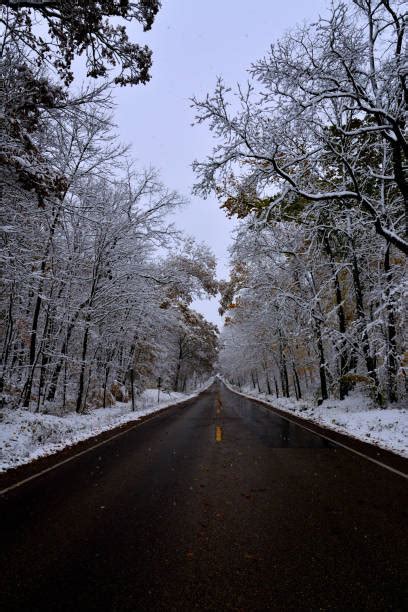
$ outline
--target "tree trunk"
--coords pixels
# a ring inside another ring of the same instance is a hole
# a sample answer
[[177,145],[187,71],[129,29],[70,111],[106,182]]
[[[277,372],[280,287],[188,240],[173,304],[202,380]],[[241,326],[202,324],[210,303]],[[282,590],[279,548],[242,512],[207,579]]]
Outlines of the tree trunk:
[[131,397],[132,407],[132,411],[135,411],[135,405],[134,386],[134,371],[132,367],[130,371],[131,387]]
[[298,399],[302,399],[302,394],[301,390],[299,377],[294,363],[292,363],[292,367],[294,380],[294,385],[297,398]]
[[266,380],[267,390],[268,395],[272,395],[272,393],[269,379],[268,372],[265,366],[265,376]]
[[86,328],[83,339],[81,361],[81,367],[80,374],[78,391],[76,405],[76,412],[81,414],[82,410],[82,404],[84,385],[86,365],[86,358],[88,341],[89,333],[89,325],[87,320]]
[[29,374],[24,388],[23,407],[29,407],[31,396],[35,369],[36,357],[36,345],[38,325],[40,310],[42,299],[40,293],[37,296],[33,318],[30,337],[29,358]]
[[340,400],[343,400],[347,396],[350,389],[350,385],[344,378],[349,371],[350,362],[348,352],[347,342],[345,338],[346,330],[346,318],[343,305],[343,299],[339,276],[335,266],[335,262],[333,252],[327,236],[325,235],[324,240],[325,249],[330,261],[331,269],[332,273],[336,299],[336,309],[338,321],[339,332],[342,337],[339,344],[339,389]]
[[279,347],[280,365],[282,388],[282,392],[283,396],[289,398],[289,380],[287,368],[286,357],[284,349],[281,330],[278,331],[279,337]]
[[106,366],[105,371],[104,381],[103,390],[103,408],[106,408],[106,403],[107,385],[109,376],[110,368]]
[[364,307],[363,293],[362,288],[358,263],[353,246],[352,271],[356,303],[357,317],[359,321],[359,325],[361,332],[361,346],[364,356],[368,375],[371,379],[375,388],[377,401],[381,403],[381,396],[379,388],[379,382],[376,370],[376,358],[371,353],[367,328],[366,317]]
[[279,395],[279,389],[277,380],[275,376],[274,377],[274,382],[275,386],[276,396],[277,398],[281,397]]
[[387,318],[387,339],[388,347],[386,364],[387,362],[387,379],[388,385],[387,392],[388,398],[390,402],[396,402],[398,398],[397,391],[397,376],[398,368],[396,340],[396,333],[395,314],[393,302],[390,290],[390,287],[392,283],[392,276],[390,260],[390,244],[388,244],[385,252],[384,263],[384,268],[386,275],[386,284],[385,295],[387,300],[386,304]]
[[319,358],[319,371],[320,379],[321,397],[322,401],[327,400],[328,398],[328,390],[326,370],[326,365],[324,349],[323,341],[321,333],[321,325],[319,321],[315,320],[315,325],[317,340],[317,346]]
[[176,369],[176,373],[174,385],[173,389],[176,393],[178,390],[179,382],[181,366],[181,362],[183,355],[182,345],[182,341],[180,341],[179,344],[179,352],[177,365]]

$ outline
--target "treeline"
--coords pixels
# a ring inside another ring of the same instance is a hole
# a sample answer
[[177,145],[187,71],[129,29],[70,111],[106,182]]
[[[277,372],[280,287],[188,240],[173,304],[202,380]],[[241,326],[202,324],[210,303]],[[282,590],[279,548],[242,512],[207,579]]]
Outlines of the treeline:
[[221,311],[227,314],[220,363],[224,376],[238,384],[252,384],[265,392],[300,398],[311,395],[317,402],[334,396],[342,399],[357,385],[379,403],[402,401],[408,394],[407,309],[408,199],[408,150],[407,131],[408,101],[406,51],[406,16],[402,1],[351,0],[333,3],[326,16],[313,25],[300,26],[273,45],[267,56],[251,66],[249,84],[233,93],[220,80],[214,93],[203,100],[194,100],[198,122],[208,122],[218,142],[212,154],[205,162],[196,162],[197,192],[205,195],[214,190],[227,212],[242,219],[232,252],[231,279],[224,284]]
[[[180,234],[171,222],[171,216],[184,202],[180,196],[163,185],[156,170],[136,168],[127,149],[118,142],[112,123],[111,84],[89,85],[75,96],[67,85],[73,76],[70,70],[71,49],[59,47],[63,60],[37,38],[28,20],[32,10],[1,8],[3,29],[0,62],[1,145],[0,320],[1,358],[0,389],[15,404],[42,410],[51,404],[81,412],[89,406],[106,406],[118,399],[128,399],[159,380],[162,388],[184,390],[199,383],[210,375],[217,352],[218,330],[190,307],[194,298],[216,293],[215,260],[209,249]],[[92,76],[103,76],[102,60],[111,57],[102,53]],[[62,15],[62,25],[69,28],[71,15]],[[149,3],[142,2],[141,21]],[[130,68],[125,58],[122,73]],[[97,61],[91,52],[87,62]],[[38,3],[42,11],[48,3]]]
[[281,222],[271,227],[255,228],[249,224],[241,225],[233,250],[233,267],[230,281],[223,286],[223,309],[226,313],[226,326],[222,335],[223,347],[220,356],[222,373],[238,385],[250,384],[264,392],[286,397],[324,399],[335,397],[342,399],[356,386],[361,387],[376,401],[382,404],[407,396],[407,358],[403,343],[406,332],[406,309],[402,286],[407,279],[403,256],[393,254],[373,233],[369,242],[359,223],[339,211],[334,232],[316,219],[309,223],[301,217],[297,223]]

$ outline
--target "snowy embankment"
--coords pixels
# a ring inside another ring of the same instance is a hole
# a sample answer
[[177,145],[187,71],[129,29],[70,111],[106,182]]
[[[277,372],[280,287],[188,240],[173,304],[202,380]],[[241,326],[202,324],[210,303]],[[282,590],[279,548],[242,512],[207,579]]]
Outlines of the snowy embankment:
[[249,388],[239,389],[224,381],[227,387],[250,398],[257,398],[281,410],[325,427],[378,446],[408,458],[408,408],[402,406],[382,409],[373,406],[371,400],[364,396],[357,394],[344,400],[326,400],[322,405],[317,407],[306,400],[297,400],[289,398],[279,398],[261,393]]
[[207,383],[191,394],[176,392],[162,392],[158,403],[157,389],[148,389],[137,399],[135,412],[131,410],[131,402],[124,403],[118,402],[112,407],[94,409],[85,414],[68,413],[62,416],[32,412],[26,409],[6,407],[0,410],[0,472],[28,463],[38,458],[53,454],[69,446],[127,423],[138,420],[144,416],[194,397],[211,385],[214,380],[210,379]]

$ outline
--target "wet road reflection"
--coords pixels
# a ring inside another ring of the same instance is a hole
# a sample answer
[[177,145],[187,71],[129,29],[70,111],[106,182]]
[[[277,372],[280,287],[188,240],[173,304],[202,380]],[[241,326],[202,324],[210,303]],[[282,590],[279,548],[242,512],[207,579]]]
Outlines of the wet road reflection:
[[246,398],[231,393],[224,388],[221,392],[221,396],[223,407],[223,414],[224,418],[236,418],[241,420],[262,443],[262,444],[271,448],[333,448],[337,446],[328,440],[306,430],[301,427],[282,418],[272,412],[267,408]]

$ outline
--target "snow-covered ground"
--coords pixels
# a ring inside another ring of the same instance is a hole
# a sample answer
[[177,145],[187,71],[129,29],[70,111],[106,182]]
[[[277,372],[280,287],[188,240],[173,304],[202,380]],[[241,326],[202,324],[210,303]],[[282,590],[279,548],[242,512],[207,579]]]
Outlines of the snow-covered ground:
[[95,409],[86,414],[69,413],[62,416],[32,412],[26,409],[6,407],[0,410],[0,472],[28,463],[38,458],[55,453],[66,447],[128,422],[135,421],[146,415],[171,405],[176,404],[196,395],[212,384],[210,379],[205,385],[191,394],[171,392],[162,392],[158,404],[157,389],[148,389],[137,399],[135,411],[131,411],[131,402],[125,403],[118,402],[112,407]]
[[[260,393],[252,388],[245,388],[240,391],[246,396],[258,398],[281,410],[361,440],[391,451],[408,458],[408,408],[403,406],[381,409],[373,406],[371,400],[361,394],[357,394],[342,401],[338,400],[328,400],[318,407],[307,401],[275,397]],[[232,390],[240,392],[238,388],[233,387],[224,381]]]

